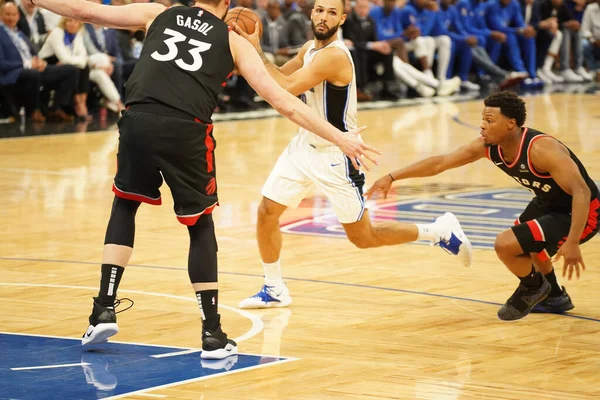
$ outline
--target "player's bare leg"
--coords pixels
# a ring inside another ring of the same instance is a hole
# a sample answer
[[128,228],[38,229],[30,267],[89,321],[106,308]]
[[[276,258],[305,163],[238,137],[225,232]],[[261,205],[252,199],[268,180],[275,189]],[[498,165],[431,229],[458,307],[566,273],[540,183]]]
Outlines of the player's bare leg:
[[358,222],[347,224],[342,224],[349,240],[357,247],[363,249],[383,246],[396,245],[422,240],[429,240],[434,245],[438,244],[449,253],[459,256],[464,266],[469,266],[472,258],[471,244],[462,230],[458,221],[452,213],[446,213],[431,224],[412,224],[394,221],[377,223],[371,223],[367,209]]
[[263,197],[258,209],[257,222],[257,241],[264,271],[264,284],[258,293],[241,301],[237,307],[242,308],[250,309],[259,308],[284,307],[290,304],[292,300],[288,289],[283,281],[280,262],[280,255],[282,247],[282,235],[280,231],[279,218],[288,207],[264,197]]
[[535,270],[532,264],[531,254],[525,254],[513,231],[514,230],[508,229],[497,236],[495,244],[495,250],[498,257],[506,266],[511,272],[519,278],[520,282],[519,286],[513,294],[502,307],[498,310],[498,317],[503,320],[515,320],[520,319],[528,315],[535,306],[546,298],[551,290],[551,286],[543,274]]
[[536,253],[531,255],[532,262],[537,270],[542,273],[551,285],[551,291],[547,298],[535,306],[532,312],[553,313],[563,313],[574,308],[572,301],[564,286],[561,286],[557,279],[552,263],[550,259],[543,261],[540,260]]

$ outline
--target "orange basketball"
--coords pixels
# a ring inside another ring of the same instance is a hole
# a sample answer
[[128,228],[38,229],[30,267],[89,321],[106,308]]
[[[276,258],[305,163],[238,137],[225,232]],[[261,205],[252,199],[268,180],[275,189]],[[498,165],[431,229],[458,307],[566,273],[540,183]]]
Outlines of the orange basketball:
[[255,12],[249,8],[241,7],[236,7],[229,10],[225,18],[226,23],[231,26],[234,21],[238,24],[239,28],[249,34],[253,34],[255,30],[255,25],[257,21],[259,24],[259,38],[262,38],[263,28],[260,16]]

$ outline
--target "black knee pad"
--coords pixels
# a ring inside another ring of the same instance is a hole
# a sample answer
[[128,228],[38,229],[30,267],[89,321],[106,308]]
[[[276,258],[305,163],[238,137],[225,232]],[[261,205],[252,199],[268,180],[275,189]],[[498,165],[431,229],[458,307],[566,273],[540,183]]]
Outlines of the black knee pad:
[[188,262],[188,272],[191,283],[204,283],[217,282],[217,254],[218,248],[214,228],[214,224],[211,213],[207,215],[202,215],[198,220],[195,225],[188,227],[190,238],[190,246]]
[[115,196],[105,238],[105,244],[113,244],[133,247],[135,234],[135,217],[138,209],[141,203],[137,201],[129,200]]

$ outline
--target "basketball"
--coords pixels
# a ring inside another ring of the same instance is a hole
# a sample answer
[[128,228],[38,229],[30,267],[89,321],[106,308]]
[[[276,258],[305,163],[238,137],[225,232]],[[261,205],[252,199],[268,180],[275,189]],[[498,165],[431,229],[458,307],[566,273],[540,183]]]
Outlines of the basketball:
[[255,25],[257,21],[259,24],[259,38],[262,38],[263,28],[262,23],[259,15],[252,10],[248,8],[242,7],[236,7],[229,10],[225,18],[225,21],[228,25],[233,26],[232,23],[235,22],[237,23],[240,29],[249,34],[253,34],[255,30]]

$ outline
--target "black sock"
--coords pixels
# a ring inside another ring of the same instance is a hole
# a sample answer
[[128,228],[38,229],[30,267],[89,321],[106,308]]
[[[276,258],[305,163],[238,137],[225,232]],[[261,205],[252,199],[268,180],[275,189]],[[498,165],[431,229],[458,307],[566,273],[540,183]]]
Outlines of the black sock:
[[101,269],[101,278],[100,289],[98,295],[98,303],[105,307],[112,307],[114,304],[119,284],[124,271],[124,267],[108,264],[102,264]]
[[204,330],[205,329],[212,331],[216,330],[219,326],[218,303],[218,290],[207,290],[203,291],[197,291],[196,294],[202,317]]
[[560,296],[563,292],[562,288],[559,284],[556,277],[554,269],[544,277],[547,279],[551,286],[551,291],[549,295],[549,296],[554,297]]
[[525,287],[530,288],[536,288],[541,286],[542,282],[542,278],[541,274],[538,273],[532,265],[532,267],[530,272],[527,276],[523,277],[519,277],[519,278]]

